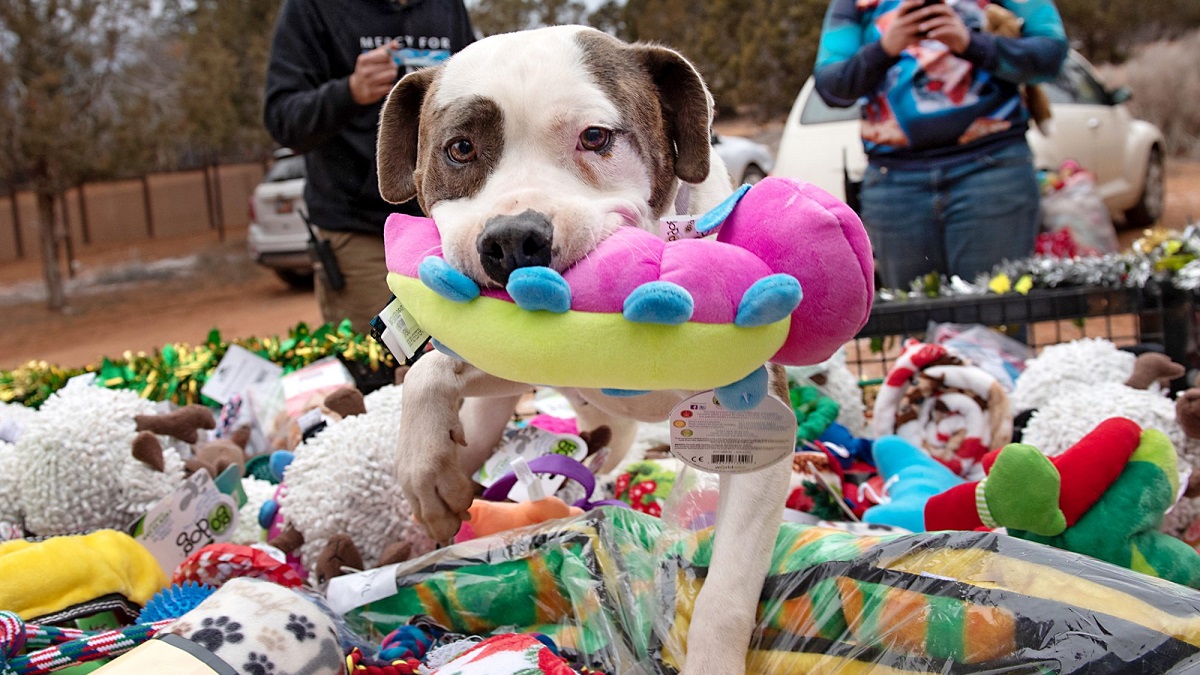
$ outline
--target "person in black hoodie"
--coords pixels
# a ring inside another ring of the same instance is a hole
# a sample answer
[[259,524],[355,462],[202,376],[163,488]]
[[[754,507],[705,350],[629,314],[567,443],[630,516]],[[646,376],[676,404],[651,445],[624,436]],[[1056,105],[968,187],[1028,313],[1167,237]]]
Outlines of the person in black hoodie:
[[276,142],[304,155],[307,173],[304,197],[311,222],[318,228],[318,236],[329,243],[345,283],[341,289],[330,288],[327,273],[317,265],[317,297],[324,320],[335,323],[349,317],[358,332],[368,332],[370,320],[388,303],[382,226],[391,212],[422,215],[415,200],[396,206],[384,201],[378,191],[375,155],[378,119],[384,98],[398,79],[410,71],[439,63],[475,40],[468,14],[461,0],[284,0],[276,24],[266,78],[264,124]]

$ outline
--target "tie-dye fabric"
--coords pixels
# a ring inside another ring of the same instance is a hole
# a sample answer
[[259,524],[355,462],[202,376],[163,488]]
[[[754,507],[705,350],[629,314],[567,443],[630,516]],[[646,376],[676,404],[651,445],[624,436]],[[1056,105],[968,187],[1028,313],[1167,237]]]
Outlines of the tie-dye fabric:
[[999,3],[1023,20],[1022,38],[1002,38],[981,32],[987,0],[946,0],[972,32],[971,45],[962,56],[955,55],[941,42],[927,39],[904,50],[898,58],[889,57],[877,44],[889,24],[898,16],[901,0],[832,0],[825,21],[815,72],[817,88],[826,99],[844,103],[863,102],[862,138],[869,157],[883,164],[922,169],[952,157],[958,159],[973,157],[1006,141],[1013,142],[1025,134],[1029,118],[1017,84],[1054,78],[1068,49],[1059,13],[1051,0],[1005,0]]

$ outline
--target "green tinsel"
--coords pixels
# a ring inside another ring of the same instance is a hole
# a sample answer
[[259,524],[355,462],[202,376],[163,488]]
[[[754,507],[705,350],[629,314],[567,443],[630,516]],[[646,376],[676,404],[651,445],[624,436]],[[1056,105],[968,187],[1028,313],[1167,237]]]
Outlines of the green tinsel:
[[335,355],[359,375],[393,371],[395,363],[390,352],[369,336],[355,333],[346,320],[339,325],[325,324],[313,330],[303,322],[289,330],[287,337],[247,338],[226,342],[214,328],[204,342],[194,347],[184,343],[171,343],[151,352],[126,353],[120,358],[107,358],[83,368],[66,369],[41,361],[32,361],[11,371],[0,371],[0,402],[21,404],[36,408],[71,378],[86,373],[96,373],[99,384],[110,388],[135,390],[141,397],[157,401],[168,400],[180,405],[194,403],[215,404],[200,394],[201,389],[232,343],[259,355],[282,367],[286,374],[324,358]]

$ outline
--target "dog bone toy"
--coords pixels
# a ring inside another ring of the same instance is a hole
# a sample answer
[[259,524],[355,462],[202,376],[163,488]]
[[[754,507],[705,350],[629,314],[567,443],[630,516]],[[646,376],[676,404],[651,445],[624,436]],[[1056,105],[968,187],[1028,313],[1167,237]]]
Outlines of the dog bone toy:
[[[849,207],[815,187],[792,179],[770,178],[739,192],[701,220],[700,233],[717,232],[716,239],[685,239],[666,242],[643,229],[620,228],[563,274],[545,266],[515,269],[505,288],[483,288],[443,259],[439,233],[433,220],[393,214],[385,227],[389,286],[417,323],[433,337],[436,346],[500,378],[546,385],[605,389],[607,393],[629,395],[663,389],[703,390],[713,388],[728,407],[734,395],[750,408],[765,394],[764,362],[801,365],[824,361],[867,322],[873,293],[873,263],[865,229]],[[727,212],[723,222],[706,226]]]

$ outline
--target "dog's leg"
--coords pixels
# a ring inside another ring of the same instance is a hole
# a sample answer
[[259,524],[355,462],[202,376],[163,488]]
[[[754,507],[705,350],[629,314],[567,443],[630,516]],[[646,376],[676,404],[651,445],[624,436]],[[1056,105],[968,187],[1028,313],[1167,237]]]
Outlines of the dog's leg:
[[[695,604],[688,633],[686,657],[682,675],[743,675],[752,631],[756,623],[756,611],[781,521],[791,469],[791,461],[782,461],[753,473],[722,475],[712,557],[707,576]],[[780,367],[770,366],[772,394],[787,402],[786,376]]]
[[[466,397],[498,398],[500,410],[531,389],[530,385],[502,380],[438,352],[423,356],[406,375],[397,449],[397,477],[414,515],[435,541],[448,541],[456,534],[472,502],[474,493],[470,479],[460,465],[460,448],[469,448],[466,430],[460,416],[460,407]],[[483,423],[473,422],[469,428],[482,434],[490,434],[500,413],[489,413]],[[511,406],[502,415],[505,420],[512,410]],[[466,412],[477,410],[473,403]],[[487,443],[484,437],[478,444]]]

